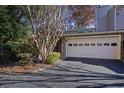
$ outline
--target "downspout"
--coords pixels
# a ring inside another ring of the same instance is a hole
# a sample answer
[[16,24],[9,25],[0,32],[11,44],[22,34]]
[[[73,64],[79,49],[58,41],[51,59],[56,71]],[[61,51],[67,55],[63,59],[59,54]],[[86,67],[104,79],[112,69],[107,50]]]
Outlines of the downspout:
[[114,12],[115,10],[114,17],[114,30],[116,31],[117,30],[117,26],[116,21],[117,18],[116,15],[117,17],[116,13],[117,11],[115,6],[114,8]]
[[96,9],[99,7],[96,7],[95,10],[96,10],[95,13],[95,19],[96,23],[95,21],[96,33],[98,30],[97,19],[97,14],[98,10]]

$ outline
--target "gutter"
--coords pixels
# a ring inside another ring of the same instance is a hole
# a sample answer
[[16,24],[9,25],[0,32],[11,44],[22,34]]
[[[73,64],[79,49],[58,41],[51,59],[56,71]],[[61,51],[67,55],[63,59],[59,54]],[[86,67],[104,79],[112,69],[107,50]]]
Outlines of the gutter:
[[124,30],[119,30],[121,31],[111,31],[97,32],[75,32],[71,33],[67,32],[69,33],[65,33],[64,32],[63,37],[76,36],[86,36],[97,35],[101,35],[114,34],[119,34],[124,33]]

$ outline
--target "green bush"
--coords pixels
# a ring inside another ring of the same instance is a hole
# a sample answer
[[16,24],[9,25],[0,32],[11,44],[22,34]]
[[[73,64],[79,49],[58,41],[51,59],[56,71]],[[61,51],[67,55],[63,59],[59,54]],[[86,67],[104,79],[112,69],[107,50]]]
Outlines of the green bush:
[[48,55],[47,59],[47,63],[50,64],[52,64],[59,60],[60,58],[60,53],[56,52],[52,52]]
[[21,65],[21,64],[24,65],[30,63],[30,62],[32,58],[33,63],[34,61],[35,63],[34,56],[37,55],[37,50],[38,52],[37,48],[34,47],[28,44],[14,44],[13,46],[12,44],[12,49],[15,54],[16,54],[19,59],[19,60],[18,64]]
[[36,60],[35,56],[38,55],[38,51],[37,48],[27,44],[19,44],[11,43],[9,44],[0,44],[0,64],[6,64],[4,65],[15,64],[16,63],[21,65],[22,63],[22,65],[27,64],[31,62],[31,58],[34,62]]
[[32,53],[33,50],[31,46],[27,44],[11,44],[11,45],[13,52],[17,53],[15,54],[26,53]]
[[32,59],[31,61],[32,55],[31,53],[19,53],[21,54],[17,54],[17,56],[19,59],[18,64],[21,65],[25,65],[31,63]]

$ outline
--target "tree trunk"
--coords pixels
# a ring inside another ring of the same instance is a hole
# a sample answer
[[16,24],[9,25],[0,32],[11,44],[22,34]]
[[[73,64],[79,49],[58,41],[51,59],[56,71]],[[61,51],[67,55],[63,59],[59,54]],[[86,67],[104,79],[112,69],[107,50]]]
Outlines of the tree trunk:
[[47,59],[46,61],[47,58],[45,53],[40,51],[40,55],[42,60],[42,63],[46,63]]
[[46,63],[46,58],[44,56],[40,56],[42,57],[42,63]]

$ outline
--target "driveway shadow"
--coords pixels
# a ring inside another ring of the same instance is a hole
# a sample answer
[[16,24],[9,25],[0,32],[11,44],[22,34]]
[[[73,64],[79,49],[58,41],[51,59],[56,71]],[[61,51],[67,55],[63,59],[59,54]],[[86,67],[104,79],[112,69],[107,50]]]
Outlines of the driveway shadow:
[[[103,66],[114,71],[118,73],[124,74],[124,64],[119,61],[115,60],[107,60],[97,59],[79,58],[66,58],[65,61],[66,59],[65,63],[63,62],[61,62],[41,72],[35,73],[22,73],[14,75],[6,75],[6,79],[4,76],[0,78],[0,87],[19,87],[16,85],[20,85],[23,84],[22,88],[23,87],[34,87],[34,84],[36,88],[41,87],[45,87],[49,88],[54,87],[58,87],[63,88],[61,87],[68,88],[66,87],[87,88],[95,88],[112,87],[124,87],[124,75],[115,74],[103,72],[91,71],[93,70],[82,68],[84,67],[78,68],[69,64],[67,64],[75,61],[78,62],[85,64],[90,64],[98,66]],[[27,86],[27,84],[33,85],[31,86]],[[66,62],[66,61],[70,61],[71,62]],[[120,82],[117,81],[119,80]],[[13,77],[15,78],[12,78]],[[11,86],[12,85],[14,86]]]
[[100,59],[86,58],[71,58],[69,57],[63,60],[68,61],[73,61],[71,62],[75,61],[79,61],[83,63],[88,64],[99,66],[102,66],[107,68],[119,74],[124,74],[124,63],[118,60],[114,60]]
[[[83,72],[83,68],[81,72],[80,71],[76,71],[72,70],[69,68],[67,68],[58,66],[57,65],[58,69],[53,68],[55,67],[48,69],[51,71],[48,71],[40,73],[26,73],[15,75],[16,76],[23,76],[27,77],[31,76],[33,78],[23,78],[19,79],[18,77],[13,79],[3,79],[1,83],[0,81],[0,87],[3,86],[7,85],[9,84],[10,86],[8,87],[13,87],[11,86],[13,83],[13,85],[15,84],[14,88],[15,87],[19,87],[15,85],[19,85],[23,83],[24,85],[23,87],[30,87],[28,86],[24,86],[26,85],[24,84],[28,84],[37,85],[34,87],[41,87],[52,88],[54,85],[55,83],[56,87],[62,87],[66,88],[69,87],[73,88],[71,87],[80,88],[95,88],[112,87],[124,87],[124,83],[123,82],[121,83],[114,82],[110,84],[109,81],[114,80],[112,81],[118,80],[122,80],[122,81],[124,80],[124,76],[120,75],[116,75],[103,73],[99,73],[91,71],[88,70]],[[63,71],[63,73],[52,73],[55,71],[61,71],[59,72]],[[107,83],[103,83],[98,81],[108,81]],[[69,72],[69,73],[73,72],[73,74],[69,74],[64,72]],[[36,77],[41,77],[38,79],[34,78]],[[66,84],[73,84],[71,85],[67,86],[69,85]],[[46,77],[47,78],[42,78],[42,77]],[[60,84],[63,83],[63,85]],[[78,73],[80,74],[77,74]]]
[[[107,84],[95,83],[93,84],[97,86],[93,86],[85,85],[75,87],[77,88],[112,88],[117,87],[115,88],[120,87],[124,87],[124,83],[117,83]],[[86,82],[89,83],[93,83],[91,82]]]

